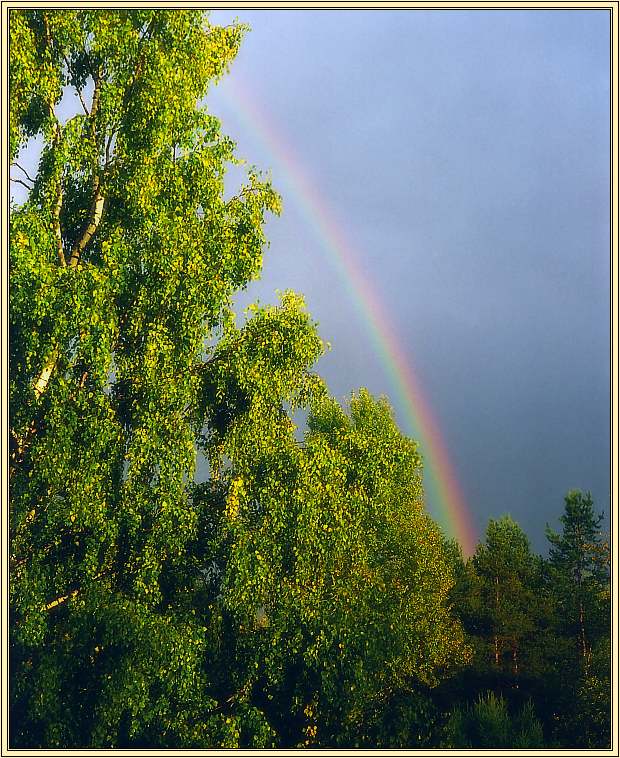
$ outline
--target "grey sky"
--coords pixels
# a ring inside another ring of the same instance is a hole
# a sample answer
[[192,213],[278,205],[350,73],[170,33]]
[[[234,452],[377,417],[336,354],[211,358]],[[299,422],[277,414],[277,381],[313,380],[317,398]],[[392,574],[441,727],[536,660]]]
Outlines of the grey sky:
[[342,280],[335,276],[318,238],[270,152],[222,93],[231,78],[240,81],[290,147],[324,203],[329,206],[390,313],[402,345],[431,402],[477,530],[482,533],[488,519],[509,512],[527,531],[535,548],[546,552],[545,521],[556,525],[568,488],[591,489],[598,507],[609,513],[609,14],[604,11],[295,11],[213,12],[212,21],[226,23],[236,16],[252,25],[230,73],[210,96],[211,107],[248,161],[271,172],[285,204],[283,216],[268,223],[269,247],[262,280],[252,285],[242,300],[274,301],[275,288],[300,290],[332,349],[318,367],[339,399],[361,385],[396,400],[394,387],[372,347]]

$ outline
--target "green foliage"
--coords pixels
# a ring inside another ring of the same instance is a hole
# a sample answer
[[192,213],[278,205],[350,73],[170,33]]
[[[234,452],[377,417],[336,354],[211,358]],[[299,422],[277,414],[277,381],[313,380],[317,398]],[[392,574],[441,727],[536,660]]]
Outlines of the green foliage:
[[366,749],[403,748],[420,748],[433,745],[434,733],[440,718],[439,710],[433,700],[432,690],[420,687],[416,688],[412,687],[408,691],[396,692],[384,701],[374,699],[364,715],[364,727],[355,738],[355,744]]
[[570,732],[575,735],[575,744],[588,748],[609,748],[611,744],[611,674],[610,670],[611,652],[610,640],[603,638],[594,647],[591,664],[587,672],[579,683],[574,710],[580,728],[575,731],[575,722],[571,726]]
[[456,611],[470,637],[470,641],[474,650],[474,669],[486,688],[491,687],[500,691],[506,686],[517,686],[535,673],[539,674],[542,663],[539,646],[545,638],[548,621],[548,599],[543,589],[543,562],[531,552],[528,539],[522,529],[508,516],[489,522],[484,541],[479,544],[473,557],[466,562],[458,555],[454,555],[456,586],[450,595]]
[[[420,459],[415,444],[399,433],[386,401],[375,401],[365,390],[352,397],[349,415],[317,383],[311,384],[314,394],[305,441],[300,445],[270,385],[282,381],[290,404],[306,382],[294,386],[280,377],[287,377],[281,351],[277,350],[258,384],[246,384],[243,412],[236,411],[225,435],[205,440],[218,446],[228,465],[219,475],[229,481],[224,507],[227,522],[221,536],[226,543],[222,605],[238,635],[231,665],[245,692],[254,692],[285,745],[368,744],[375,723],[377,706],[401,692],[404,697],[422,684],[432,686],[465,657],[460,629],[449,614],[446,601],[452,580],[440,533],[421,507]],[[278,334],[293,315],[282,309],[280,324],[275,325],[276,310],[259,311],[239,334],[229,333],[230,344],[241,345],[243,333],[255,327],[262,334],[267,321]],[[228,376],[237,374],[244,362],[237,359],[230,363]],[[302,353],[301,343],[284,354],[292,359]],[[223,361],[217,371],[222,382],[226,372]]]
[[536,604],[536,577],[539,566],[531,552],[528,539],[522,529],[507,515],[498,520],[490,520],[487,529],[485,542],[478,545],[472,564],[479,586],[483,628],[487,630],[489,646],[487,655],[497,668],[508,668],[514,676],[518,675],[521,643],[534,632],[536,616],[533,610]]
[[514,715],[510,714],[505,699],[491,692],[481,696],[471,705],[461,708],[456,708],[450,715],[444,729],[442,747],[463,749],[472,748],[519,748],[523,749],[544,747],[542,726],[535,714],[532,702],[528,700],[521,710]]
[[[277,306],[251,306],[241,326],[231,310],[233,294],[261,272],[266,214],[279,212],[279,199],[269,182],[251,170],[234,197],[224,197],[225,172],[237,160],[234,145],[204,104],[210,85],[228,69],[246,28],[213,26],[202,10],[11,10],[10,147],[12,161],[34,136],[42,143],[39,166],[26,201],[11,212],[10,388],[11,746],[16,748],[421,747],[436,743],[444,713],[451,712],[442,740],[451,746],[539,747],[544,739],[527,692],[532,692],[553,744],[606,745],[609,732],[609,552],[588,496],[570,492],[561,535],[549,532],[552,549],[548,566],[531,553],[525,533],[509,517],[490,522],[485,541],[468,562],[424,511],[421,456],[417,444],[400,433],[388,402],[362,389],[343,408],[311,370],[325,348],[299,294],[284,292]],[[512,691],[510,700],[491,694],[462,709],[459,689]],[[56,114],[67,93],[76,93],[82,111],[61,122]],[[303,434],[294,423],[297,412],[310,414]],[[207,476],[196,483],[197,460]]]
[[560,746],[595,747],[608,747],[610,743],[611,694],[610,677],[611,652],[610,645],[611,607],[609,546],[600,530],[602,515],[596,516],[591,494],[573,490],[565,497],[565,509],[560,519],[563,529],[560,535],[547,527],[547,537],[551,544],[548,568],[548,583],[555,604],[554,631],[559,643],[549,656],[560,675],[554,677],[555,688],[562,693],[554,711],[552,733],[554,741]]
[[564,529],[560,535],[547,527],[547,537],[551,545],[549,560],[549,573],[558,604],[559,615],[564,633],[575,638],[577,654],[583,666],[588,667],[593,643],[603,634],[608,633],[609,585],[609,564],[601,559],[605,554],[600,526],[603,515],[595,516],[592,495],[575,490],[568,493],[565,499],[565,510],[560,520]]

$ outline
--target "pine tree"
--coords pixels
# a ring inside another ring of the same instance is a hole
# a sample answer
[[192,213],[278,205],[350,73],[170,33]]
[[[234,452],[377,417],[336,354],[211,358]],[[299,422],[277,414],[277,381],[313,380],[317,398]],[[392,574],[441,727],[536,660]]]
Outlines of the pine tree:
[[504,671],[516,680],[521,673],[520,668],[521,650],[524,643],[531,636],[536,624],[535,605],[535,586],[539,563],[531,552],[528,538],[520,527],[508,515],[496,520],[489,521],[484,542],[479,544],[471,561],[480,585],[481,611],[486,616],[493,666],[497,673]]
[[591,494],[573,490],[566,495],[564,512],[560,519],[563,528],[561,535],[547,527],[546,534],[551,546],[549,556],[550,575],[559,606],[561,619],[566,633],[575,639],[577,654],[585,670],[589,668],[593,644],[603,631],[605,624],[605,605],[603,601],[607,594],[609,571],[601,557],[604,546],[604,539],[600,529],[604,514],[595,515]]

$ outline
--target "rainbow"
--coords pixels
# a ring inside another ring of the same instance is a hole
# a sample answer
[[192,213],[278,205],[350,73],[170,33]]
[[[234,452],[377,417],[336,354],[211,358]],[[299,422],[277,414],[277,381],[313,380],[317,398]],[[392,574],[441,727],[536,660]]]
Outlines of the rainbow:
[[477,542],[471,516],[455,474],[437,422],[403,348],[399,343],[396,330],[391,323],[389,316],[374,287],[360,265],[360,256],[355,253],[329,208],[305,174],[301,164],[282,135],[269,121],[239,82],[229,75],[224,86],[218,87],[218,91],[244,127],[260,144],[280,170],[288,189],[300,211],[314,231],[329,262],[338,273],[362,322],[365,326],[383,366],[397,395],[398,406],[404,414],[407,434],[420,438],[425,454],[425,490],[433,495],[432,502],[439,511],[435,516],[447,535],[458,539],[466,556],[473,554]]

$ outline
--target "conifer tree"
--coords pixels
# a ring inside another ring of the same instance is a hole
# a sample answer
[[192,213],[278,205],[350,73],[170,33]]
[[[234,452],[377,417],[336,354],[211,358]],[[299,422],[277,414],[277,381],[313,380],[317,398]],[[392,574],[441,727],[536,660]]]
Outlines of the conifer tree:
[[604,538],[600,530],[603,514],[596,515],[591,494],[573,490],[566,495],[564,512],[560,519],[563,528],[561,535],[547,527],[547,538],[551,544],[549,559],[550,574],[565,632],[575,639],[577,655],[586,671],[590,663],[593,642],[605,631],[605,600],[608,596],[609,569],[601,559],[604,548]]
[[490,641],[492,662],[497,671],[505,669],[514,677],[519,677],[521,649],[524,642],[531,634],[535,626],[535,585],[537,569],[537,561],[530,549],[528,538],[520,527],[508,515],[497,520],[490,519],[487,529],[485,541],[479,544],[472,560],[473,567],[481,585],[480,589],[483,612],[486,614]]
[[562,532],[558,533],[547,527],[547,537],[551,545],[548,564],[548,586],[555,605],[555,646],[547,651],[548,660],[553,663],[551,681],[554,685],[556,704],[553,734],[561,745],[589,748],[609,746],[611,737],[611,615],[610,570],[607,540],[600,529],[604,514],[596,514],[591,494],[572,489],[565,497],[565,510],[561,517]]

